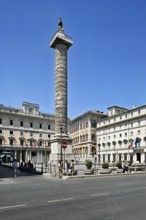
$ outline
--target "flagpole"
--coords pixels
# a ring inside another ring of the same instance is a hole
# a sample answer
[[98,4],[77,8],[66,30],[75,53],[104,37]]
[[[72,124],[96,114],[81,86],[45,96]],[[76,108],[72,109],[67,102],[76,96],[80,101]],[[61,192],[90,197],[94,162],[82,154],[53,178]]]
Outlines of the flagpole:
[[129,120],[128,123],[128,160],[130,161],[129,148]]

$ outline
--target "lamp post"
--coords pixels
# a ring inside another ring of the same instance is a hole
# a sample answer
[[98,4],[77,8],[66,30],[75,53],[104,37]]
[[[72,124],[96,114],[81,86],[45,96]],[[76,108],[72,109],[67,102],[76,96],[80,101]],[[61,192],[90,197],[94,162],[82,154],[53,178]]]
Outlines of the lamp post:
[[94,161],[94,173],[96,176],[96,168],[97,158],[95,156]]
[[47,156],[46,145],[46,141],[44,140],[45,153],[45,172],[47,172]]
[[62,136],[63,130],[61,126],[60,129],[60,135],[61,133],[60,140],[60,158],[61,164],[61,168],[63,168],[63,167],[62,164],[63,166],[62,162],[63,158],[62,145]]
[[59,170],[59,178],[62,178],[63,170],[63,166],[62,159],[63,161],[62,148],[62,128],[60,125],[60,157]]
[[65,171],[65,147],[64,149],[64,173]]

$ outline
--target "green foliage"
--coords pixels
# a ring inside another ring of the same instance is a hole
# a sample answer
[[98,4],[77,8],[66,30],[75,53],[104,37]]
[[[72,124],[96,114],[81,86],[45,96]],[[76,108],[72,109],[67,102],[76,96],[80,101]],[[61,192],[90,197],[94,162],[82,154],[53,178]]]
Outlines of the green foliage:
[[120,161],[116,163],[116,166],[119,168],[117,169],[122,169],[122,165],[121,161]]
[[109,168],[109,164],[106,162],[105,161],[102,165],[103,170],[104,169],[108,169]]
[[71,162],[69,161],[65,162],[67,163],[67,169],[70,169],[70,166]]
[[87,169],[90,169],[92,166],[92,161],[88,159],[85,161],[85,162]]

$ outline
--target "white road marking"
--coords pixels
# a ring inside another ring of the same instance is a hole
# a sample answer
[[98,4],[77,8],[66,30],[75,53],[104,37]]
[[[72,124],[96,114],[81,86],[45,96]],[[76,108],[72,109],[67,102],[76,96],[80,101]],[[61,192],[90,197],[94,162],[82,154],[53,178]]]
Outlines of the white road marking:
[[138,190],[142,189],[146,189],[146,187],[138,187],[140,188],[136,188],[125,190],[125,192]]
[[110,194],[111,195],[115,195],[113,196],[118,195],[120,195],[131,191],[135,191],[143,189],[146,189],[146,187],[141,187],[137,188],[129,189],[122,191],[110,193],[102,193],[90,195],[93,197],[100,196],[105,196]]
[[63,199],[53,200],[48,201],[48,203],[59,202],[64,201],[73,200],[75,198],[67,198]]
[[101,196],[109,195],[109,193],[98,193],[100,194],[95,194],[91,195],[92,197]]
[[0,210],[4,209],[17,208],[26,206],[26,204],[22,204],[20,205],[10,206],[0,207]]

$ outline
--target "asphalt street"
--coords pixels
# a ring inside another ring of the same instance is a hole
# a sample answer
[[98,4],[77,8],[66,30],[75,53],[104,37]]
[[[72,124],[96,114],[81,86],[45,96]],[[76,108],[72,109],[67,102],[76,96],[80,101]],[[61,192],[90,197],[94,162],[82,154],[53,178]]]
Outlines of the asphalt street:
[[146,174],[139,174],[135,175],[132,175],[101,177],[94,178],[74,179],[63,180],[50,177],[49,178],[41,176],[11,178],[6,181],[1,179],[0,184],[0,220],[40,220],[48,219],[49,220],[67,220],[84,220],[93,219],[100,220],[142,220],[146,219]]
[[[5,178],[14,177],[14,172],[13,168],[8,167],[4,166],[0,166],[0,178]],[[17,176],[28,176],[37,175],[34,173],[25,171],[19,170],[17,172]]]

